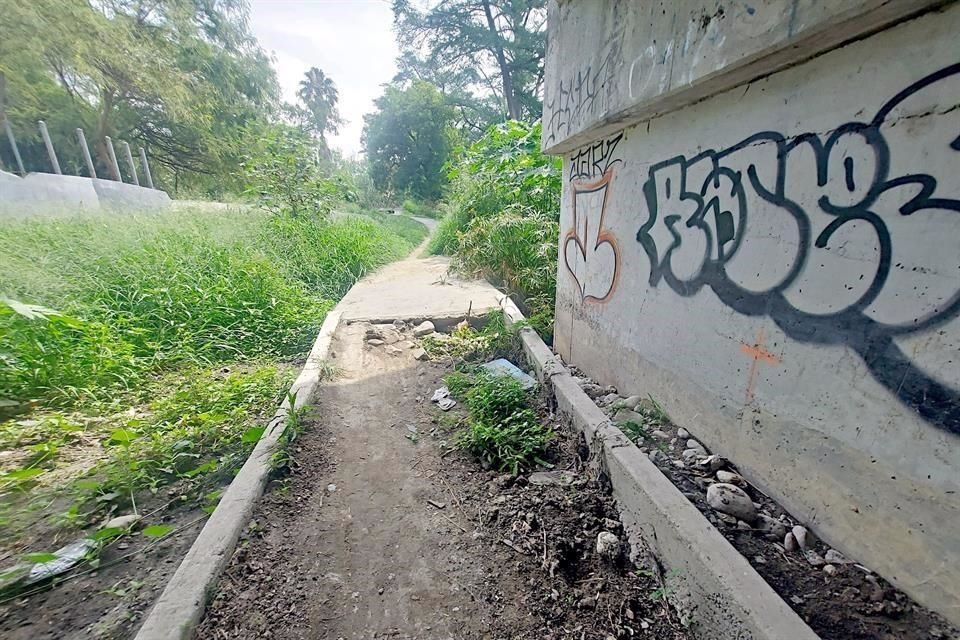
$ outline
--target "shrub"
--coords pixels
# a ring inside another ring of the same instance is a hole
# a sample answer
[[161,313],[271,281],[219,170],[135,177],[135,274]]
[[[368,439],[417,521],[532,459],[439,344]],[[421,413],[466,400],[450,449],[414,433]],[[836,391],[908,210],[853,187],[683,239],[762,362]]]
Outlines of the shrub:
[[561,186],[561,160],[543,155],[540,150],[541,125],[528,126],[518,122],[508,122],[490,128],[482,138],[468,148],[463,157],[452,169],[449,208],[431,242],[430,252],[453,254],[460,268],[471,274],[487,277],[513,294],[532,316],[531,323],[541,332],[551,327],[554,303]]

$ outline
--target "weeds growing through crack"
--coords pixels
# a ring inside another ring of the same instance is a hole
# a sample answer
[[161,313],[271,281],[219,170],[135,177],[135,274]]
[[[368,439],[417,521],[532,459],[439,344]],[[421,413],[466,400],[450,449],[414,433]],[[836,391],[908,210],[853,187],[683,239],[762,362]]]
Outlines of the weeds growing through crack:
[[640,421],[628,420],[616,422],[616,426],[635,444],[641,444],[651,441],[655,446],[663,451],[669,450],[669,445],[665,442],[652,437],[651,431],[670,423],[669,417],[662,405],[649,395],[646,399],[640,401],[632,411],[639,416]]

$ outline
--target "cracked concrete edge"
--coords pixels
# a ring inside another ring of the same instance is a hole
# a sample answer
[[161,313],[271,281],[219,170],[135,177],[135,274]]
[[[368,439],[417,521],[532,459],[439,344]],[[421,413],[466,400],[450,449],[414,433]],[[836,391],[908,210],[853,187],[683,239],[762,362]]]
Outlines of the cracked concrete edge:
[[332,338],[340,323],[342,312],[335,308],[327,314],[304,366],[252,452],[221,498],[216,508],[195,540],[137,633],[134,640],[188,640],[192,638],[219,578],[231,557],[241,532],[251,517],[256,503],[265,489],[271,469],[272,456],[277,449],[287,424],[287,416],[291,410],[289,396],[294,398],[294,411],[299,410],[310,403],[322,376],[323,364],[330,350]]
[[[671,591],[670,600],[677,605],[695,636],[704,640],[819,640],[817,636],[762,578],[749,563],[646,456],[615,427],[575,381],[561,361],[532,329],[525,327],[519,331],[525,352],[540,381],[553,390],[559,412],[584,434],[591,451],[596,454],[611,483],[634,553],[648,547],[667,568],[667,589]],[[514,303],[508,299],[500,304],[510,322],[524,321],[524,317]]]

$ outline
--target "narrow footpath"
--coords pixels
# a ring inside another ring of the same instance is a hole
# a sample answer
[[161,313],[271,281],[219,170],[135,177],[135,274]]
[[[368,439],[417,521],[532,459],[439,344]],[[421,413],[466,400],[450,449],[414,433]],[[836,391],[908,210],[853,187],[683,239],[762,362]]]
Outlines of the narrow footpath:
[[[292,476],[264,496],[198,633],[197,638],[461,638],[465,622],[483,617],[468,591],[485,579],[485,567],[471,562],[465,550],[469,525],[454,507],[446,487],[428,477],[441,460],[413,437],[433,429],[430,395],[442,383],[445,367],[416,361],[409,346],[398,342],[399,355],[365,343],[365,320],[413,319],[478,315],[498,306],[497,292],[486,284],[450,277],[446,257],[420,257],[424,245],[409,258],[387,266],[358,283],[340,303],[344,318],[331,346],[337,376],[318,389],[313,410],[295,447]],[[428,499],[451,505],[441,511],[429,505]]]
[[[650,571],[639,572],[627,562],[612,562],[593,551],[600,527],[619,532],[619,519],[612,496],[586,469],[580,438],[558,429],[547,456],[554,468],[577,479],[571,483],[531,483],[525,478],[484,470],[473,458],[448,448],[461,425],[462,406],[443,414],[429,400],[451,369],[451,362],[417,361],[409,323],[393,325],[392,319],[459,318],[498,307],[498,292],[488,285],[450,277],[447,259],[412,257],[389,266],[358,284],[340,303],[345,316],[331,344],[330,358],[338,373],[319,387],[298,439],[289,447],[289,474],[273,481],[257,506],[218,585],[195,637],[202,639],[397,639],[576,638],[581,640],[640,635],[667,640],[688,638],[662,599],[650,598],[658,585]],[[550,419],[549,409],[541,406],[541,416]]]

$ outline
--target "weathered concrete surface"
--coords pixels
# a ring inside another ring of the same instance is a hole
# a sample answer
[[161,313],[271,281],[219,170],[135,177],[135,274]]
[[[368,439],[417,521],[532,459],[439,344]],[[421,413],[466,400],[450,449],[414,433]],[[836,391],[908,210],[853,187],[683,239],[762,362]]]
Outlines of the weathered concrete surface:
[[144,211],[164,209],[170,206],[171,200],[166,192],[156,189],[151,189],[130,184],[107,180],[98,179],[92,181],[102,208],[123,211],[129,211],[133,210]]
[[450,273],[450,262],[448,258],[435,256],[427,258],[411,258],[388,265],[365,279],[348,293],[338,305],[347,321],[366,320],[421,319],[463,317],[468,315],[481,316],[499,305],[499,293],[486,283],[459,278]]
[[170,198],[165,192],[112,181],[76,176],[41,173],[32,173],[23,178],[6,172],[0,172],[0,218],[14,218],[73,215],[108,209],[122,211],[146,211],[163,209],[170,205]]
[[[749,477],[834,547],[874,569],[922,603],[960,623],[960,486],[960,270],[960,63],[956,35],[960,28],[960,5],[953,4],[791,68],[597,141],[565,157],[555,346],[567,361],[627,394],[650,393],[665,405],[672,418],[717,452],[736,461]],[[595,3],[572,2],[564,10],[594,15]]]
[[545,88],[543,147],[553,153],[566,152],[630,124],[673,110],[805,60],[936,5],[944,4],[943,0],[833,0],[826,2],[790,0],[738,3],[709,0],[639,2],[629,0],[551,1]]
[[[750,565],[637,447],[616,428],[582,390],[534,331],[526,327],[520,333],[524,349],[540,380],[552,388],[559,412],[584,434],[592,453],[597,454],[610,480],[634,553],[648,547],[677,577],[675,588],[696,637],[708,640],[749,638],[753,640],[816,640],[818,636],[783,601]],[[505,313],[515,322],[523,317],[509,299],[504,304]]]
[[4,172],[0,185],[0,217],[31,217],[41,215],[59,215],[58,212],[68,208],[75,212],[92,212],[100,209],[100,202],[91,180],[83,177],[40,173],[29,174],[24,178]]

